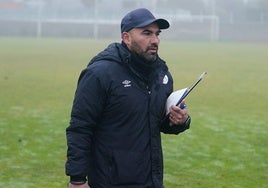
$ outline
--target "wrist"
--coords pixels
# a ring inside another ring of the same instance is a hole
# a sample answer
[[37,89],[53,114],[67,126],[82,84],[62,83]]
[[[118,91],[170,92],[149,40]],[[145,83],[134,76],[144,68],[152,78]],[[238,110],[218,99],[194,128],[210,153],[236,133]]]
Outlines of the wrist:
[[75,185],[83,185],[87,182],[85,181],[80,181],[78,182],[74,181],[70,181],[70,184]]

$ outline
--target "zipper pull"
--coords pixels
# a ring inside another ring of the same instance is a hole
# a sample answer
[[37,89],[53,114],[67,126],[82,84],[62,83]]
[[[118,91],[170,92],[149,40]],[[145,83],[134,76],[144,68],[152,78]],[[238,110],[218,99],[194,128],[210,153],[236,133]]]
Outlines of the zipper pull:
[[149,86],[147,86],[147,90],[149,95],[151,94],[151,89],[150,91]]

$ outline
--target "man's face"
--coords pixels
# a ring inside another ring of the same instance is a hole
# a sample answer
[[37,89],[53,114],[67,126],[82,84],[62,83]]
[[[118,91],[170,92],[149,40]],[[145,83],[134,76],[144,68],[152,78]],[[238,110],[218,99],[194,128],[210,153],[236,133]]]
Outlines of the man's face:
[[142,58],[150,62],[153,62],[157,57],[158,47],[160,42],[159,37],[160,32],[161,32],[157,24],[155,23],[154,23],[147,26],[140,28],[135,28],[128,32],[123,34],[126,38],[123,37],[123,41],[125,42],[129,49],[131,51]]

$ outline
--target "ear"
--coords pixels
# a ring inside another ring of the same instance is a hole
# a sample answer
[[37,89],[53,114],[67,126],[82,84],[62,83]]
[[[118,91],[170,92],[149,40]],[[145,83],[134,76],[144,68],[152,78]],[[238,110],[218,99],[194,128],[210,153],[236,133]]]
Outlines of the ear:
[[124,43],[125,43],[128,47],[131,41],[130,34],[127,32],[123,32],[121,35],[121,37]]

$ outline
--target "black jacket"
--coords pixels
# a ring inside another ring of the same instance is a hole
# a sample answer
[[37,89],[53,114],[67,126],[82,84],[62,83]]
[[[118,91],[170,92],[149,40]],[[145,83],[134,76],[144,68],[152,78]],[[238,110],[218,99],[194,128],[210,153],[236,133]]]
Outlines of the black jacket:
[[168,120],[163,122],[163,116],[166,100],[173,89],[173,83],[172,78],[164,61],[158,58],[148,76],[140,72],[134,65],[133,59],[129,51],[121,43],[113,43],[102,52],[92,59],[87,68],[83,70],[80,76],[72,108],[70,126],[66,129],[68,150],[67,153],[66,174],[77,179],[82,178],[87,176],[91,188],[163,188],[163,164],[160,132],[173,134],[177,134],[190,127],[184,126],[170,126]]

